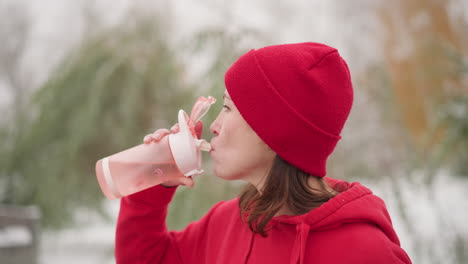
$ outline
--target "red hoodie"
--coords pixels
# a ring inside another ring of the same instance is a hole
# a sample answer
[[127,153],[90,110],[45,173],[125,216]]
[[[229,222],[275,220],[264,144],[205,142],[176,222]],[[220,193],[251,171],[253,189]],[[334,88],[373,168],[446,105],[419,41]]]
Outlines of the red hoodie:
[[342,192],[321,206],[304,215],[296,216],[278,216],[271,219],[272,228],[266,237],[251,232],[247,223],[241,221],[237,199],[218,203],[201,219],[190,224],[182,231],[168,231],[165,222],[168,205],[177,189],[157,186],[122,199],[116,234],[116,260],[118,264],[167,263],[193,264],[210,263],[222,264],[257,263],[279,264],[292,263],[312,263],[316,264],[353,263],[363,264],[412,263],[400,245],[384,203],[367,188],[358,183],[349,184],[345,182],[326,178],[334,189],[345,187],[346,191]]

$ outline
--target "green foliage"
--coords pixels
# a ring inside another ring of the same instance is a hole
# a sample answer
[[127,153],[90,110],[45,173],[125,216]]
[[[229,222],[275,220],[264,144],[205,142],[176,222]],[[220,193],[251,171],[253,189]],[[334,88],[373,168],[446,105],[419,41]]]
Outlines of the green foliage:
[[446,125],[447,123],[446,130],[447,128],[445,139],[441,145],[440,155],[443,160],[455,173],[457,175],[468,177],[468,102],[468,95],[453,98],[444,108],[443,115],[443,120]]
[[448,87],[458,92],[454,92],[446,104],[442,108],[442,122],[447,124],[447,134],[446,139],[443,143],[443,149],[448,150],[447,160],[448,160],[449,166],[455,173],[457,175],[468,177],[468,91],[466,88],[468,72],[468,55],[459,52],[455,49],[451,48],[446,53],[451,63],[450,77],[455,75],[457,82]]
[[[95,162],[101,158],[138,144],[142,141],[142,137],[158,128],[169,127],[176,122],[176,114],[179,107],[189,111],[195,99],[201,95],[211,95],[220,100],[204,119],[205,127],[203,137],[209,140],[211,136],[209,126],[219,112],[224,91],[224,72],[245,51],[239,43],[245,39],[259,40],[259,34],[250,30],[241,30],[236,33],[228,33],[222,27],[207,29],[179,46],[168,45],[168,38],[154,20],[136,19],[113,29],[98,32],[83,41],[82,45],[68,55],[44,85],[34,94],[27,108],[13,124],[7,124],[12,131],[0,126],[0,134],[9,140],[0,145],[0,203],[17,204],[37,204],[43,213],[43,223],[48,227],[59,228],[72,223],[74,208],[85,207],[102,211],[103,197],[95,177]],[[170,227],[178,229],[199,218],[218,200],[232,198],[239,192],[241,185],[216,178],[210,172],[209,166],[205,164],[206,174],[197,179],[196,189],[180,188],[171,204],[168,221]],[[185,70],[175,57],[182,51],[187,51],[191,55],[214,58],[208,63],[206,71],[196,83],[201,89],[196,89],[185,80]]]
[[440,128],[444,131],[442,139],[431,154],[428,164],[428,170],[430,174],[435,174],[439,168],[447,168],[452,171],[454,175],[468,177],[468,94],[466,88],[466,77],[468,73],[468,63],[467,56],[453,47],[442,43],[439,48],[442,50],[446,59],[445,64],[440,66],[439,69],[446,78],[444,89],[444,102],[436,107],[436,113],[433,118],[435,130]]
[[184,70],[177,61],[156,21],[141,20],[132,24],[97,33],[84,41],[80,47],[69,55],[33,97],[28,107],[25,120],[16,120],[19,131],[8,138],[10,145],[4,144],[0,148],[1,163],[0,179],[5,189],[0,191],[0,202],[12,204],[36,204],[41,208],[44,225],[51,227],[60,227],[71,221],[73,209],[83,206],[99,209],[103,197],[96,180],[94,164],[99,159],[142,142],[142,137],[156,128],[175,123],[177,108],[190,106],[195,98],[193,91],[184,81]]

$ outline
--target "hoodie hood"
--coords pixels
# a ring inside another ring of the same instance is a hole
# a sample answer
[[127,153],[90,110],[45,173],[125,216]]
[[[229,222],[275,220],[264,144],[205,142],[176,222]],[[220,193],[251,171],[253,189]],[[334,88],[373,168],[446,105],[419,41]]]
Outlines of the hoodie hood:
[[349,183],[344,181],[328,178],[325,179],[329,185],[340,193],[319,207],[306,214],[297,216],[291,216],[285,215],[274,217],[272,221],[273,226],[277,224],[287,224],[296,225],[296,237],[293,249],[293,258],[290,263],[303,263],[307,237],[311,231],[321,231],[336,228],[343,224],[356,223],[362,223],[373,224],[380,228],[389,239],[389,240],[400,246],[399,240],[392,226],[391,220],[383,200],[372,193],[372,191],[359,183]]

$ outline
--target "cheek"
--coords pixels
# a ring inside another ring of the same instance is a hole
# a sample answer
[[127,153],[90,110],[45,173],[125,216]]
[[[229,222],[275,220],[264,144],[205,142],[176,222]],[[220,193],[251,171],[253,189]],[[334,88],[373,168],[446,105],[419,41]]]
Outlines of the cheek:
[[217,176],[226,179],[243,179],[251,173],[255,171],[269,169],[274,158],[274,152],[270,150],[268,146],[258,137],[248,125],[239,122],[229,127],[227,123],[225,134],[222,140],[222,149],[216,154],[219,154],[215,162],[215,172]]
[[240,122],[236,118],[232,118],[232,116],[223,116],[220,122],[221,126],[219,135],[217,141],[219,141],[219,148],[226,151],[231,150],[233,146],[240,144],[242,141],[242,135],[244,132],[244,128],[239,124]]
[[215,172],[217,176],[229,180],[241,180],[250,181],[255,180],[253,176],[265,175],[271,167],[274,157],[274,152],[270,152],[266,151],[264,146],[246,145],[242,145],[238,145],[235,150],[233,150],[225,153],[228,154],[221,159],[220,162],[215,165]]

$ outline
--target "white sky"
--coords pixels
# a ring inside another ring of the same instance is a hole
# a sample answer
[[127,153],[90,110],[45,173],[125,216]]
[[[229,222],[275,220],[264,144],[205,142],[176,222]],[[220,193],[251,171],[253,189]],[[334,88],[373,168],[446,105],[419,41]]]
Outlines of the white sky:
[[[340,52],[348,61],[351,67],[355,68],[368,57],[370,59],[374,58],[378,52],[372,44],[362,36],[358,43],[368,43],[367,47],[362,47],[353,43],[357,42],[352,34],[362,30],[362,19],[352,18],[353,24],[348,21],[346,12],[339,0],[293,0],[289,1],[269,0],[258,0],[254,1],[244,0],[231,1],[223,0],[181,0],[177,1],[123,0],[76,1],[70,0],[5,0],[0,3],[0,9],[12,3],[23,7],[31,16],[32,27],[28,49],[25,55],[23,66],[25,78],[30,78],[35,88],[45,81],[50,71],[70,49],[80,41],[84,34],[85,24],[83,7],[87,6],[97,11],[100,20],[106,25],[113,25],[123,20],[127,11],[132,8],[141,7],[151,14],[158,11],[172,15],[172,24],[176,30],[173,34],[175,40],[185,37],[207,26],[222,25],[226,28],[251,27],[271,36],[273,44],[291,42],[313,41],[326,43],[338,48]],[[5,84],[0,81],[0,107],[4,106],[10,100]],[[356,49],[367,51],[360,54],[357,61],[352,55],[358,53]],[[189,68],[198,66],[188,64]],[[359,0],[364,3],[369,0]]]

